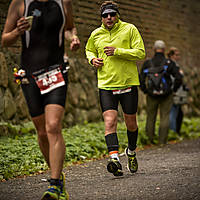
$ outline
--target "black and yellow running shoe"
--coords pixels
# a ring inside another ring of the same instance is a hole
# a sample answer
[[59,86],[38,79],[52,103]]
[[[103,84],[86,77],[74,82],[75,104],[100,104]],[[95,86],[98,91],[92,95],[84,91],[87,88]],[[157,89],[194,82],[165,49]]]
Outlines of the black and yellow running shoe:
[[60,193],[59,200],[69,200],[69,195],[65,188],[65,175],[63,171],[61,174],[60,180],[61,184]]
[[120,163],[117,159],[110,159],[108,163],[107,168],[108,172],[112,173],[114,176],[122,176],[123,175],[122,168],[121,164]]
[[44,193],[41,199],[42,200],[59,200],[60,192],[60,187],[53,185],[51,185],[47,188],[49,189],[45,192]]
[[136,157],[136,152],[133,153],[135,154],[128,154],[128,147],[127,149],[126,147],[125,152],[126,157],[127,155],[128,161],[127,167],[130,172],[133,173],[137,172],[138,168],[138,163]]

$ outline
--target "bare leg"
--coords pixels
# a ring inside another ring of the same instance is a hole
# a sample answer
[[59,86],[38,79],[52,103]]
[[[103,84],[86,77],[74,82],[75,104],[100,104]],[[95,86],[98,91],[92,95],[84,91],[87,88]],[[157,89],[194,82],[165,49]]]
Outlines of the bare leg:
[[55,179],[59,179],[63,166],[63,164],[65,156],[65,143],[61,132],[62,130],[61,125],[61,121],[64,113],[64,109],[62,106],[54,104],[50,104],[45,107],[45,113],[46,129],[49,142],[49,157],[51,172],[51,178]]
[[124,117],[126,126],[129,131],[134,132],[136,129],[137,131],[138,126],[137,125],[136,114],[125,114],[124,112]]
[[104,112],[103,115],[105,127],[105,135],[111,134],[112,133],[116,133],[117,125],[117,114],[118,114],[116,110],[108,110]]
[[45,128],[45,117],[43,113],[42,115],[32,118],[32,120],[36,128],[38,136],[38,141],[40,149],[49,167],[50,167],[49,158],[49,144],[47,134]]

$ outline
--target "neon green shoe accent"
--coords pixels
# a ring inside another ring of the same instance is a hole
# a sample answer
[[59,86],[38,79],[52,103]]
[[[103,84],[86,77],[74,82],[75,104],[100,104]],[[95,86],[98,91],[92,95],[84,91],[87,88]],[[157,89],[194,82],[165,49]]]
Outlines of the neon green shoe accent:
[[41,200],[59,200],[60,190],[60,188],[59,187],[54,185],[50,185],[49,187],[48,185],[48,190],[45,192],[44,193]]
[[59,200],[69,200],[69,195],[65,188],[65,175],[63,171],[61,174],[60,180],[61,182],[61,188],[60,193]]
[[69,195],[67,191],[63,192],[61,192],[60,195],[59,200],[69,200]]
[[128,162],[127,167],[130,172],[133,173],[137,172],[138,168],[138,163],[136,158],[136,154],[135,151],[133,155],[129,155],[128,152],[128,148],[125,149],[125,154],[128,158]]
[[110,159],[108,163],[107,168],[108,172],[113,173],[114,176],[122,176],[123,175],[122,168],[121,164],[120,163],[117,159]]

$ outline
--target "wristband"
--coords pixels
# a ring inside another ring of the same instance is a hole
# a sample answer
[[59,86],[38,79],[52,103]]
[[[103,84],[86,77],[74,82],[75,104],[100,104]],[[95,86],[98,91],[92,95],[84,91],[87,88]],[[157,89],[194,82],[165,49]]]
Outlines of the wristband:
[[93,65],[93,59],[95,58],[91,59],[90,63]]

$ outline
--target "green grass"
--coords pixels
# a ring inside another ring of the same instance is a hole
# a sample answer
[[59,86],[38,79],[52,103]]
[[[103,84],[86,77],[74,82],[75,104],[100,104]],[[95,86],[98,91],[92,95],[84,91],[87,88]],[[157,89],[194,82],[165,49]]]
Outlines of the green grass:
[[[37,135],[35,134],[35,130],[32,123],[28,123],[23,126],[16,126],[6,123],[2,124],[1,125],[8,127],[9,132],[13,134],[12,136],[0,136],[0,181],[20,176],[29,175],[46,170],[49,169],[48,168],[39,149],[37,142]],[[107,150],[105,142],[104,133],[104,126],[103,121],[99,123],[90,123],[82,125],[78,125],[68,128],[63,128],[63,135],[65,140],[66,148],[65,166],[71,164],[75,162],[83,162],[88,159],[99,158],[107,154]],[[168,140],[176,140],[180,141],[186,138],[195,138],[200,137],[200,129],[199,118],[195,118],[189,119],[185,118],[181,130],[181,135],[179,135],[170,130]],[[148,144],[148,140],[145,134],[145,119],[141,118],[138,121],[139,126],[138,147],[142,147]],[[118,135],[119,139],[120,147],[119,151],[122,152],[127,144],[126,128],[124,123],[118,123]],[[156,124],[156,129],[158,130],[159,121]],[[155,142],[158,142],[156,138]]]

